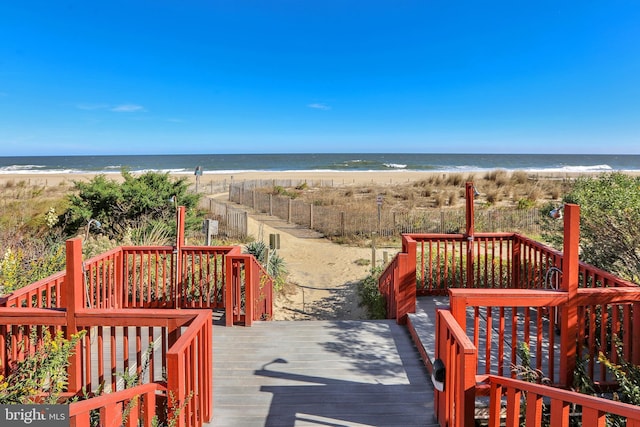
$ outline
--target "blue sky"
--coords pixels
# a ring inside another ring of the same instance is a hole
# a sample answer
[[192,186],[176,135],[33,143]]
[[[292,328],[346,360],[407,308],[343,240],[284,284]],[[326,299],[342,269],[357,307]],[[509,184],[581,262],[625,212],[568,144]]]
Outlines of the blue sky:
[[161,1],[37,1],[4,1],[0,6],[0,155],[342,152],[535,153],[640,153],[640,1],[508,1],[464,2],[419,0]]

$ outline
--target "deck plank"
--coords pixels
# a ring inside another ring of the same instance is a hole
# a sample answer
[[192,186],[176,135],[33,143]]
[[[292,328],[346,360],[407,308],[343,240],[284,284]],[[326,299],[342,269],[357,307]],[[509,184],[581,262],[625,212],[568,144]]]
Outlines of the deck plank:
[[365,426],[436,426],[433,414],[433,390],[425,369],[406,329],[397,325],[392,321],[305,321],[301,322],[259,322],[250,328],[238,327],[214,327],[214,408],[211,426],[263,426],[267,427],[334,426],[356,427]]

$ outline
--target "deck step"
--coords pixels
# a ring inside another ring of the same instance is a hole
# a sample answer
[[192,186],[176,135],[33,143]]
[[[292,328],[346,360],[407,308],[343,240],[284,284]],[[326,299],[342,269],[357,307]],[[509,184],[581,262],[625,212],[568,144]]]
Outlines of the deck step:
[[257,322],[252,328],[214,326],[214,408],[211,426],[273,427],[278,426],[348,426],[352,427],[375,426],[436,426],[433,410],[433,390],[428,376],[406,328],[396,325],[394,321],[299,321],[295,322]]

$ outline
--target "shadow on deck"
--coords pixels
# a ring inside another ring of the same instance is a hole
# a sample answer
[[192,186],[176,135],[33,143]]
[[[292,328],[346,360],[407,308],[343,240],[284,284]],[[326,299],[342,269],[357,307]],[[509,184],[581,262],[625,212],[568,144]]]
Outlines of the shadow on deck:
[[396,325],[394,321],[306,321],[302,322],[259,322],[251,328],[235,328],[214,327],[214,409],[212,426],[390,426],[436,426],[433,414],[433,390],[428,374],[406,328]]

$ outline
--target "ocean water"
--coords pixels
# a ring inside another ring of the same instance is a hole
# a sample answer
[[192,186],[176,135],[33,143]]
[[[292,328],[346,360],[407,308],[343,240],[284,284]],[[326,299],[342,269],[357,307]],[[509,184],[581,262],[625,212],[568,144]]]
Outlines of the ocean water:
[[383,154],[362,153],[308,154],[212,154],[190,155],[134,155],[112,156],[42,156],[0,157],[0,174],[41,173],[90,173],[119,174],[123,168],[136,172],[151,170],[179,174],[193,174],[196,167],[200,166],[205,174],[253,171],[399,171],[475,172],[499,169],[535,172],[585,172],[640,171],[640,155],[567,155],[523,154],[427,154],[423,153]]

